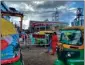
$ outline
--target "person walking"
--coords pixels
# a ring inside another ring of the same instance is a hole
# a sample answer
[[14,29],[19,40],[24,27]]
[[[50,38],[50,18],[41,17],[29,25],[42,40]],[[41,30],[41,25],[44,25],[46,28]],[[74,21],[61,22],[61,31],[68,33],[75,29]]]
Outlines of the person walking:
[[50,53],[51,47],[52,49],[51,43],[52,45],[52,39],[51,41],[52,35],[52,34],[49,35],[49,39],[48,42],[49,40],[48,45],[48,51],[47,49],[46,53]]
[[57,47],[59,40],[58,42],[58,37],[55,31],[52,35],[52,51],[51,55],[54,55],[56,52],[56,45]]

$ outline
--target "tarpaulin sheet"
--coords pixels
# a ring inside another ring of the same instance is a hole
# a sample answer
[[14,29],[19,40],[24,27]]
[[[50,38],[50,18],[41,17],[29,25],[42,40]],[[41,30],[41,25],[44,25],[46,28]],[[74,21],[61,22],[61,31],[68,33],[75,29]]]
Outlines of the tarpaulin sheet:
[[[7,40],[7,41],[10,41],[8,42],[10,44],[4,50],[1,50],[1,60],[6,60],[10,58],[12,58],[15,57],[15,53],[14,53],[15,51],[14,49],[15,49],[15,47],[18,45],[18,39],[19,39],[19,35],[18,34],[13,34],[13,35],[11,35],[8,37],[8,36],[2,39]],[[12,38],[11,40],[10,38]],[[9,37],[11,37],[9,38]],[[9,38],[9,39],[8,38]]]
[[2,35],[3,36],[9,35],[12,34],[16,34],[17,32],[15,27],[12,23],[8,21],[3,18],[0,18],[0,24],[1,24],[0,28],[0,32]]

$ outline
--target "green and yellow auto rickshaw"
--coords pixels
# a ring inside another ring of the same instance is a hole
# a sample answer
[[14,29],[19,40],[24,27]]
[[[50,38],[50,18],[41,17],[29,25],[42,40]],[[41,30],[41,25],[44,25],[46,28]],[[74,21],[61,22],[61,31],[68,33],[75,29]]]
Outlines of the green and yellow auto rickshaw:
[[36,44],[41,46],[46,45],[48,45],[48,43],[50,39],[49,40],[49,35],[53,33],[53,31],[41,31],[36,34],[33,34],[34,39],[35,37]]
[[57,59],[54,63],[54,65],[84,65],[84,27],[80,26],[76,26],[74,27],[69,27],[62,30],[61,29],[60,43],[58,48],[57,49],[57,54],[58,58]]

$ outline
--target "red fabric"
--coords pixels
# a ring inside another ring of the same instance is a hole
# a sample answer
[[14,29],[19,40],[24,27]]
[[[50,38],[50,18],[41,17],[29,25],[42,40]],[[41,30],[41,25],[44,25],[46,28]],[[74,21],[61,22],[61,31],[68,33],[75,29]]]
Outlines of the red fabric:
[[58,40],[58,36],[56,35],[52,35],[52,47],[56,47]]
[[52,35],[52,52],[53,50],[52,54],[54,54],[56,52],[56,48],[58,41],[58,36],[56,35]]
[[19,55],[13,58],[5,60],[1,60],[1,64],[6,64],[15,62],[19,60],[20,58],[20,53]]
[[24,38],[26,36],[23,35],[20,37]]
[[1,50],[3,50],[8,46],[8,42],[5,40],[1,40],[0,46],[1,44]]
[[33,37],[38,38],[45,38],[45,35],[33,34]]
[[55,54],[56,52],[56,47],[52,47],[52,54]]

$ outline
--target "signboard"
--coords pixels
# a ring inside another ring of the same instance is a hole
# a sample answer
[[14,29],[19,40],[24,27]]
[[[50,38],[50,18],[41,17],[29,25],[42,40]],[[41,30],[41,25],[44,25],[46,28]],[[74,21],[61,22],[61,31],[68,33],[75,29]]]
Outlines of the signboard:
[[36,38],[45,38],[45,35],[33,34],[33,37]]
[[37,23],[32,23],[33,28],[35,26],[45,26],[57,24],[57,22],[35,22]]

